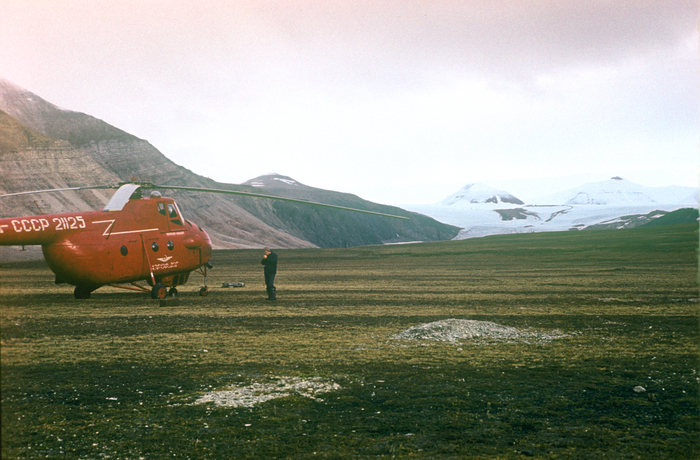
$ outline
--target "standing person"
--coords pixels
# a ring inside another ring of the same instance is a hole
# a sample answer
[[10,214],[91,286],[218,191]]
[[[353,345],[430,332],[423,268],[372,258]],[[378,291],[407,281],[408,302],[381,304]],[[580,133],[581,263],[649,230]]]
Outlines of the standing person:
[[274,285],[274,281],[277,270],[277,262],[278,258],[276,254],[271,251],[269,247],[264,247],[264,255],[261,263],[264,267],[264,275],[268,299],[266,300],[276,300],[276,289]]

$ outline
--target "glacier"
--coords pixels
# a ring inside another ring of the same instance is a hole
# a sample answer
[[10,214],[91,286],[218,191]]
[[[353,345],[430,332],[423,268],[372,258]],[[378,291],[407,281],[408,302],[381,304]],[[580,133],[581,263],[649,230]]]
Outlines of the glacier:
[[463,228],[455,239],[462,239],[497,234],[576,230],[588,228],[622,228],[631,227],[647,222],[677,209],[698,207],[698,189],[691,187],[674,186],[666,187],[648,187],[630,182],[620,177],[614,177],[608,180],[589,183],[564,191],[538,198],[527,204],[506,191],[495,189],[483,184],[469,184],[436,204],[402,205],[405,209],[429,216],[441,222]]

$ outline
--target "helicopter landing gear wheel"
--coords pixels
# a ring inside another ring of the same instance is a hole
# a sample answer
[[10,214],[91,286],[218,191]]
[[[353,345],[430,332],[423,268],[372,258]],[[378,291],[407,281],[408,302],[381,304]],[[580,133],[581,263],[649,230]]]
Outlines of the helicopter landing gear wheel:
[[178,292],[176,288],[175,287],[171,287],[168,291],[168,297],[176,298],[178,294]]
[[90,297],[91,291],[90,289],[83,286],[76,286],[74,291],[74,295],[75,299],[89,299]]
[[167,289],[165,285],[161,283],[156,283],[153,287],[151,291],[151,298],[154,299],[165,299],[167,295]]
[[205,286],[200,289],[199,294],[201,296],[207,296],[208,294],[208,287]]

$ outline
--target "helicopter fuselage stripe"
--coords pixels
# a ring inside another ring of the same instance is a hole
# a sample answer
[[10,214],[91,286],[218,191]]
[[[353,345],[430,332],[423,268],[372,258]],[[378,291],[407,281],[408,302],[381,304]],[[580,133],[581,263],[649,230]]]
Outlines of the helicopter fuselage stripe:
[[145,229],[128,231],[116,232],[112,232],[110,231],[115,224],[116,220],[105,220],[103,221],[92,221],[93,224],[105,223],[109,223],[109,224],[103,233],[103,236],[117,235],[137,233],[146,232],[158,231],[160,229],[158,228]]
[[127,234],[136,233],[149,232],[161,230],[158,228],[151,228],[153,229],[133,230],[134,231],[115,232],[111,233],[111,235],[116,235]]

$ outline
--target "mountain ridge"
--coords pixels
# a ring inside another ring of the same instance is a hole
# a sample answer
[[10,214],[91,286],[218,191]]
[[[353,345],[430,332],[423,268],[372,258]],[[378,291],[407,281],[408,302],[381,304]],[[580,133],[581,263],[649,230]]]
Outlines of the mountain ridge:
[[2,110],[22,124],[32,128],[50,138],[63,139],[78,147],[88,143],[109,140],[125,140],[138,138],[89,115],[61,108],[49,102],[37,95],[5,79],[0,77],[0,101],[2,101]]

